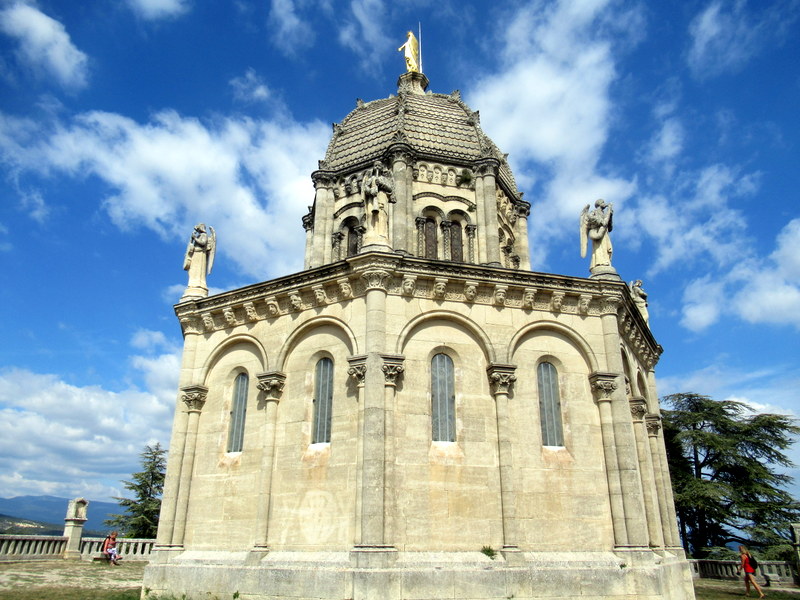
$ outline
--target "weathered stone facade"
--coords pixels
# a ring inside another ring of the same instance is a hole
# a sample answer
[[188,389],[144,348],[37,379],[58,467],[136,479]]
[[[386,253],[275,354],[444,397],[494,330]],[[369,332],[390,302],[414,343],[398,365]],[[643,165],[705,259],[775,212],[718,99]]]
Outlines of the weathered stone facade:
[[[314,174],[316,201],[303,222],[307,234],[304,272],[176,306],[186,343],[158,539],[144,583],[150,590],[201,597],[239,592],[241,598],[474,598],[693,598],[691,579],[678,539],[653,371],[661,351],[622,281],[568,277],[530,272],[527,232],[528,204],[522,200],[504,157],[480,130],[477,116],[455,94],[425,94],[426,76],[409,72],[400,79],[398,96],[359,105],[336,129],[325,159]],[[388,233],[370,237],[364,199],[366,175],[377,159],[393,176],[387,208]],[[559,444],[544,445],[543,382],[536,374],[545,362],[555,374]],[[319,363],[331,369],[329,437],[319,441]],[[434,387],[449,377],[451,414],[433,417]],[[243,427],[241,451],[229,451],[233,412]],[[452,439],[434,439],[433,418],[449,419]],[[439,373],[435,358],[451,366]],[[234,396],[245,394],[244,413]]]

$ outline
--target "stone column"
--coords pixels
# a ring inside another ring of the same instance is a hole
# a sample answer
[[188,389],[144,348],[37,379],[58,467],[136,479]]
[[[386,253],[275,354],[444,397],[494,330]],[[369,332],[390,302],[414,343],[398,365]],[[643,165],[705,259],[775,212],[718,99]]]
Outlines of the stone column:
[[647,415],[645,422],[648,434],[649,450],[653,459],[655,471],[654,476],[660,512],[660,524],[664,541],[667,546],[674,546],[674,541],[671,535],[672,527],[667,506],[666,483],[663,476],[662,465],[659,459],[658,446],[658,435],[661,427],[660,418],[656,415]]
[[70,560],[80,560],[81,556],[80,547],[84,525],[87,520],[86,516],[87,512],[88,501],[82,498],[77,498],[69,501],[65,521],[63,536],[67,538],[66,546],[62,558]]
[[508,395],[511,386],[516,379],[515,373],[516,365],[492,364],[487,369],[490,387],[495,398],[501,501],[503,532],[503,552],[519,552],[518,541],[515,487],[514,482],[512,446],[512,436],[508,405]]
[[617,375],[611,373],[595,372],[589,376],[590,385],[598,406],[605,463],[614,536],[615,546],[628,546],[628,539],[624,514],[624,507],[622,497],[622,487],[620,479],[611,407],[611,395],[617,387]]
[[341,231],[337,231],[332,234],[332,261],[334,262],[343,259],[341,245],[343,240],[345,236]]
[[[617,456],[628,542],[628,546],[644,547],[648,545],[646,520],[641,482],[636,451],[636,443],[630,416],[630,410],[624,385],[618,385],[611,395],[611,407]],[[619,377],[624,383],[624,370],[620,347],[621,341],[617,313],[622,297],[614,293],[603,296],[601,306],[601,316],[607,372]]]
[[642,397],[632,397],[629,402],[636,441],[637,456],[639,463],[645,508],[648,534],[650,546],[664,546],[663,526],[661,520],[659,501],[655,481],[650,447],[644,419],[647,412],[646,400]]
[[450,221],[443,220],[440,225],[442,230],[443,252],[443,256],[444,260],[451,260],[451,232],[452,222]]
[[[681,544],[674,501],[670,474],[667,462],[665,444],[660,416],[654,414],[654,418],[647,418],[649,434],[650,428],[654,429],[656,447],[653,454],[654,469],[660,472],[663,483],[665,505],[662,509],[662,522],[665,514],[667,518],[667,526],[664,530],[665,542],[672,549],[682,554],[684,550]],[[648,365],[648,385],[650,398],[658,398],[653,362]]]
[[332,250],[330,244],[333,231],[333,211],[335,199],[332,188],[333,182],[323,172],[317,171],[311,175],[316,191],[314,205],[313,246],[310,267],[318,267],[331,261]]
[[414,255],[415,236],[411,225],[414,219],[413,194],[412,195],[413,182],[412,158],[408,148],[404,146],[392,147],[392,170],[395,202],[392,206],[390,237],[394,250],[400,250]]
[[365,344],[366,356],[363,395],[363,430],[361,436],[363,440],[361,467],[362,472],[361,493],[361,537],[359,547],[384,547],[385,423],[385,382],[381,352],[385,343],[385,332],[387,285],[392,274],[382,266],[369,265],[359,272],[366,286],[366,321]]
[[269,517],[271,505],[271,484],[274,467],[275,437],[278,404],[285,384],[286,374],[276,371],[258,374],[257,377],[258,381],[257,388],[264,393],[264,400],[265,418],[262,441],[262,459],[258,477],[258,503],[255,527],[256,531],[255,550],[265,552],[268,548],[268,537]]
[[530,214],[530,204],[526,202],[515,204],[514,209],[517,216],[517,220],[515,225],[517,237],[516,238],[516,248],[520,260],[519,269],[531,270],[528,230],[528,217]]
[[467,236],[468,254],[468,260],[471,264],[476,262],[476,248],[475,250],[476,242],[476,232],[477,226],[473,224],[465,226],[465,231]]
[[170,545],[175,546],[183,546],[193,470],[196,448],[196,440],[199,422],[199,416],[208,394],[208,388],[200,385],[182,387],[182,400],[186,404],[188,413],[186,437],[180,472],[180,477],[176,505],[174,525]]
[[476,198],[478,202],[478,214],[483,216],[483,224],[481,237],[485,250],[484,262],[492,265],[501,266],[501,260],[498,236],[498,230],[499,226],[497,206],[497,191],[496,176],[499,166],[499,160],[492,158],[485,158],[480,161],[476,169],[478,175],[476,183]]
[[426,221],[425,217],[416,217],[415,222],[417,233],[417,241],[416,256],[421,257],[425,257],[425,246],[424,229]]
[[385,445],[384,460],[384,528],[383,544],[389,545],[393,543],[396,530],[394,518],[397,513],[397,508],[395,504],[396,495],[394,475],[394,464],[396,451],[395,444],[395,421],[394,417],[396,386],[401,381],[404,371],[404,356],[383,354],[381,356],[383,363],[382,369],[384,376],[385,395],[384,404],[385,409],[384,414]]
[[313,240],[314,218],[313,211],[303,216],[302,220],[302,224],[305,231],[305,244],[304,265],[304,269],[308,269],[311,265],[313,252]]

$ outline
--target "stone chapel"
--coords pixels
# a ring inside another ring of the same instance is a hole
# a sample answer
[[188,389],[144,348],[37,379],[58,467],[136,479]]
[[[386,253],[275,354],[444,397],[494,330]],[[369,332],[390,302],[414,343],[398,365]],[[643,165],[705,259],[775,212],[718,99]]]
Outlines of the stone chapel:
[[689,568],[679,541],[653,371],[662,351],[625,283],[610,268],[587,278],[531,272],[527,228],[531,205],[523,199],[504,155],[481,129],[479,117],[456,93],[430,93],[426,76],[411,69],[399,78],[397,95],[358,104],[338,125],[312,179],[316,196],[305,218],[305,268],[302,272],[211,296],[196,280],[175,308],[185,340],[157,543],[143,583],[152,593],[241,599],[406,599],[663,598],[694,599]]

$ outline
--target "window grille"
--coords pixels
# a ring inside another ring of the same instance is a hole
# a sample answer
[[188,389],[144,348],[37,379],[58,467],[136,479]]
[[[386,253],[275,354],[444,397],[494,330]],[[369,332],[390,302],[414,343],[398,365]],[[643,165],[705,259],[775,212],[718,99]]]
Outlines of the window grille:
[[333,393],[333,362],[330,358],[324,357],[317,362],[315,374],[315,388],[313,401],[314,405],[314,415],[312,443],[329,443],[331,438],[332,397]]
[[431,365],[431,391],[432,435],[433,441],[440,441],[455,442],[455,404],[454,381],[454,369],[452,359],[445,354],[440,353],[433,357]]
[[247,402],[247,398],[249,381],[246,373],[240,373],[236,378],[234,382],[233,396],[230,414],[230,424],[227,449],[228,452],[241,452],[243,447],[243,441]]
[[563,437],[561,407],[558,383],[558,374],[554,365],[548,362],[543,362],[538,365],[537,371],[540,406],[540,416],[543,446],[563,446]]

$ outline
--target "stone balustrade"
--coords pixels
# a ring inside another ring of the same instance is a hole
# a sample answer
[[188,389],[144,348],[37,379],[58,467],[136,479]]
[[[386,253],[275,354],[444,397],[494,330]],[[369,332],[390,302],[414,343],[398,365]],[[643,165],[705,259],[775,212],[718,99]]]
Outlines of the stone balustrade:
[[[719,560],[693,559],[689,561],[694,578],[727,579],[739,579],[742,575],[737,573],[739,562],[734,560]],[[771,583],[794,583],[797,579],[797,573],[792,563],[780,561],[760,561],[756,576],[759,581],[765,579]]]
[[[0,562],[9,562],[31,560],[43,560],[63,558],[67,547],[68,537],[64,536],[12,535],[4,534],[0,536]],[[118,538],[117,545],[120,554],[124,560],[133,561],[148,561],[155,539],[128,538]],[[85,560],[91,560],[101,554],[104,537],[87,537],[80,540],[80,559]]]
[[15,535],[14,535],[1,534],[0,539],[0,561],[39,560],[61,558],[66,549],[68,538],[64,536]]

